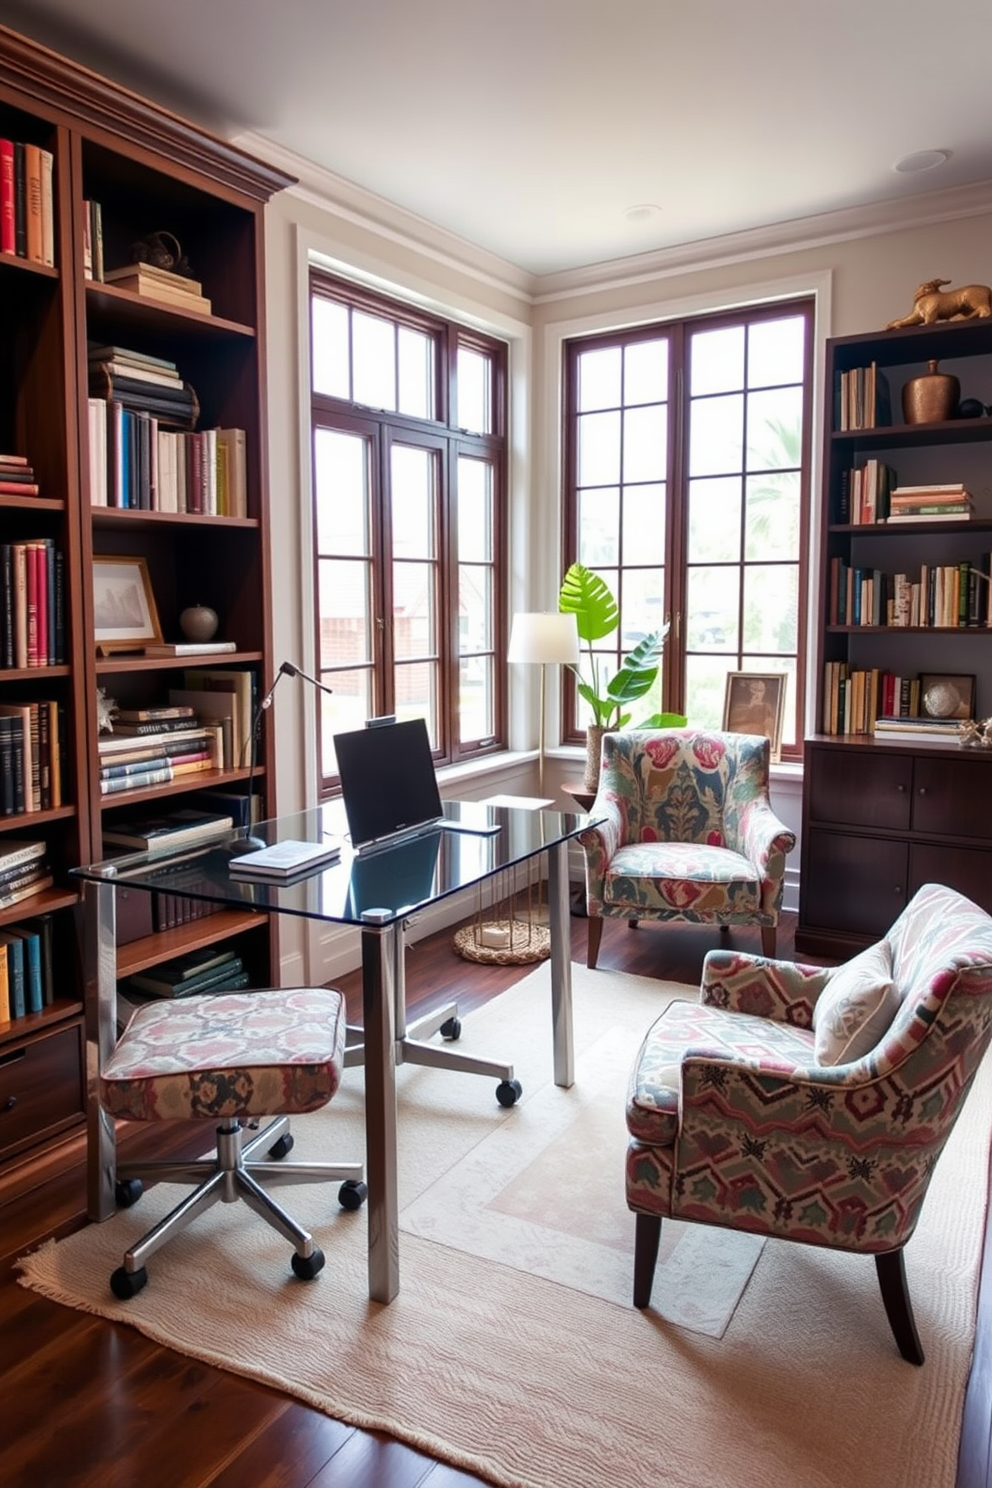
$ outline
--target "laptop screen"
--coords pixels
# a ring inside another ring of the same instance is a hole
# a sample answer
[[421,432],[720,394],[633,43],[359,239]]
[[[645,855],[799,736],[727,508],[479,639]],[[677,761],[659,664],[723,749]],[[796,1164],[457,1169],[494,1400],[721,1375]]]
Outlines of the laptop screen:
[[421,718],[334,735],[334,741],[343,798],[352,845],[356,847],[443,819],[443,813],[425,719]]

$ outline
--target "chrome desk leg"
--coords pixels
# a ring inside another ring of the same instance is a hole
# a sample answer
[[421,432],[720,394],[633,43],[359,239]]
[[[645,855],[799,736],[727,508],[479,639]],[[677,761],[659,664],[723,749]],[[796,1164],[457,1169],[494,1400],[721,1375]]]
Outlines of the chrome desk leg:
[[403,954],[403,924],[397,922],[380,928],[362,928],[362,960],[366,1098],[366,1175],[367,1187],[369,1297],[381,1303],[389,1303],[399,1290],[398,1196],[397,1179],[397,1114],[396,1110],[394,1002],[397,957]]
[[549,848],[548,852],[553,1034],[555,1084],[569,1088],[574,1082],[574,1053],[571,974],[568,863],[567,859],[568,843],[564,841]]
[[84,947],[87,1113],[87,1211],[92,1220],[103,1221],[115,1214],[116,1147],[114,1118],[103,1111],[97,1097],[99,1071],[108,1060],[116,1041],[116,970],[115,889],[113,884],[88,881],[84,887]]

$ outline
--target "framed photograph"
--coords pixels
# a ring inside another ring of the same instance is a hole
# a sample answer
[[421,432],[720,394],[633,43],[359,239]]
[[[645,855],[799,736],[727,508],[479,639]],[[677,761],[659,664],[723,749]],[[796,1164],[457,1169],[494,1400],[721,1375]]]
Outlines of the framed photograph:
[[778,762],[780,755],[785,693],[787,674],[783,672],[764,673],[732,672],[727,675],[722,729],[729,732],[765,735],[771,742],[771,759]]
[[920,679],[920,709],[922,715],[938,719],[972,719],[974,715],[976,675],[922,673]]
[[105,654],[118,650],[136,650],[148,643],[163,641],[146,559],[142,557],[124,556],[94,556],[93,563],[94,629],[97,648]]

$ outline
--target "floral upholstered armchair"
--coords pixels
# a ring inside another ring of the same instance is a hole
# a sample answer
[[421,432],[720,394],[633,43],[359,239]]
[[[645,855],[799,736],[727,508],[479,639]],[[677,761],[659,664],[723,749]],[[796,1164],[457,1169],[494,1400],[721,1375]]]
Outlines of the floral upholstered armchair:
[[963,1104],[992,1034],[992,917],[949,887],[928,884],[919,890],[882,941],[837,968],[821,968],[717,950],[705,957],[699,1002],[672,1001],[648,1032],[633,1069],[627,1102],[626,1197],[636,1219],[634,1304],[649,1304],[663,1216],[873,1255],[886,1313],[900,1352],[910,1363],[924,1363],[907,1288],[902,1250],[913,1234],[934,1168]]
[[763,953],[774,956],[787,853],[795,846],[795,835],[774,815],[768,792],[770,741],[758,736],[681,729],[611,733],[604,736],[598,792],[590,814],[604,819],[578,838],[585,852],[589,967],[596,967],[604,917],[625,918],[632,926],[642,919],[671,920],[726,926],[753,924],[761,927]]

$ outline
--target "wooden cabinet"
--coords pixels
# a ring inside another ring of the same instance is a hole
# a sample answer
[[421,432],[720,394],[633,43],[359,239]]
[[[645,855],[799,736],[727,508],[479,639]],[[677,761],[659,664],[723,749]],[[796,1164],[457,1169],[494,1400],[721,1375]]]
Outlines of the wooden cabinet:
[[[265,717],[253,773],[248,751],[203,774],[181,776],[122,796],[101,794],[97,690],[134,709],[165,701],[191,670],[220,666],[246,674],[255,702],[272,678],[268,495],[266,466],[263,214],[266,201],[291,179],[193,126],[9,31],[0,27],[0,140],[41,148],[51,160],[50,263],[26,257],[21,244],[0,254],[0,454],[24,457],[35,473],[38,492],[0,493],[0,550],[37,540],[59,554],[57,584],[45,613],[59,617],[60,650],[34,651],[29,665],[0,666],[0,705],[54,704],[61,788],[28,810],[0,815],[0,858],[11,840],[43,841],[52,872],[51,888],[0,910],[0,930],[54,915],[52,974],[43,1011],[0,1023],[0,1186],[5,1158],[39,1152],[83,1120],[81,964],[76,936],[78,893],[70,868],[109,855],[102,832],[118,818],[193,805],[206,787],[245,791],[251,773],[265,815],[274,814],[270,772],[271,720]],[[142,507],[102,505],[91,472],[90,350],[115,346],[173,364],[198,401],[196,429],[235,428],[244,431],[245,512],[159,511],[151,497]],[[179,616],[188,605],[209,605],[220,615],[222,637],[236,641],[234,653],[200,659],[100,653],[96,644],[93,562],[100,557],[140,559],[148,573],[164,639],[180,641]],[[165,230],[177,240],[211,306],[155,299],[89,275],[93,201],[100,205],[104,269],[129,264],[134,243]],[[253,984],[273,979],[277,949],[264,916],[221,916],[139,936],[121,950],[121,971],[135,969],[214,940],[231,938],[243,950]]]

